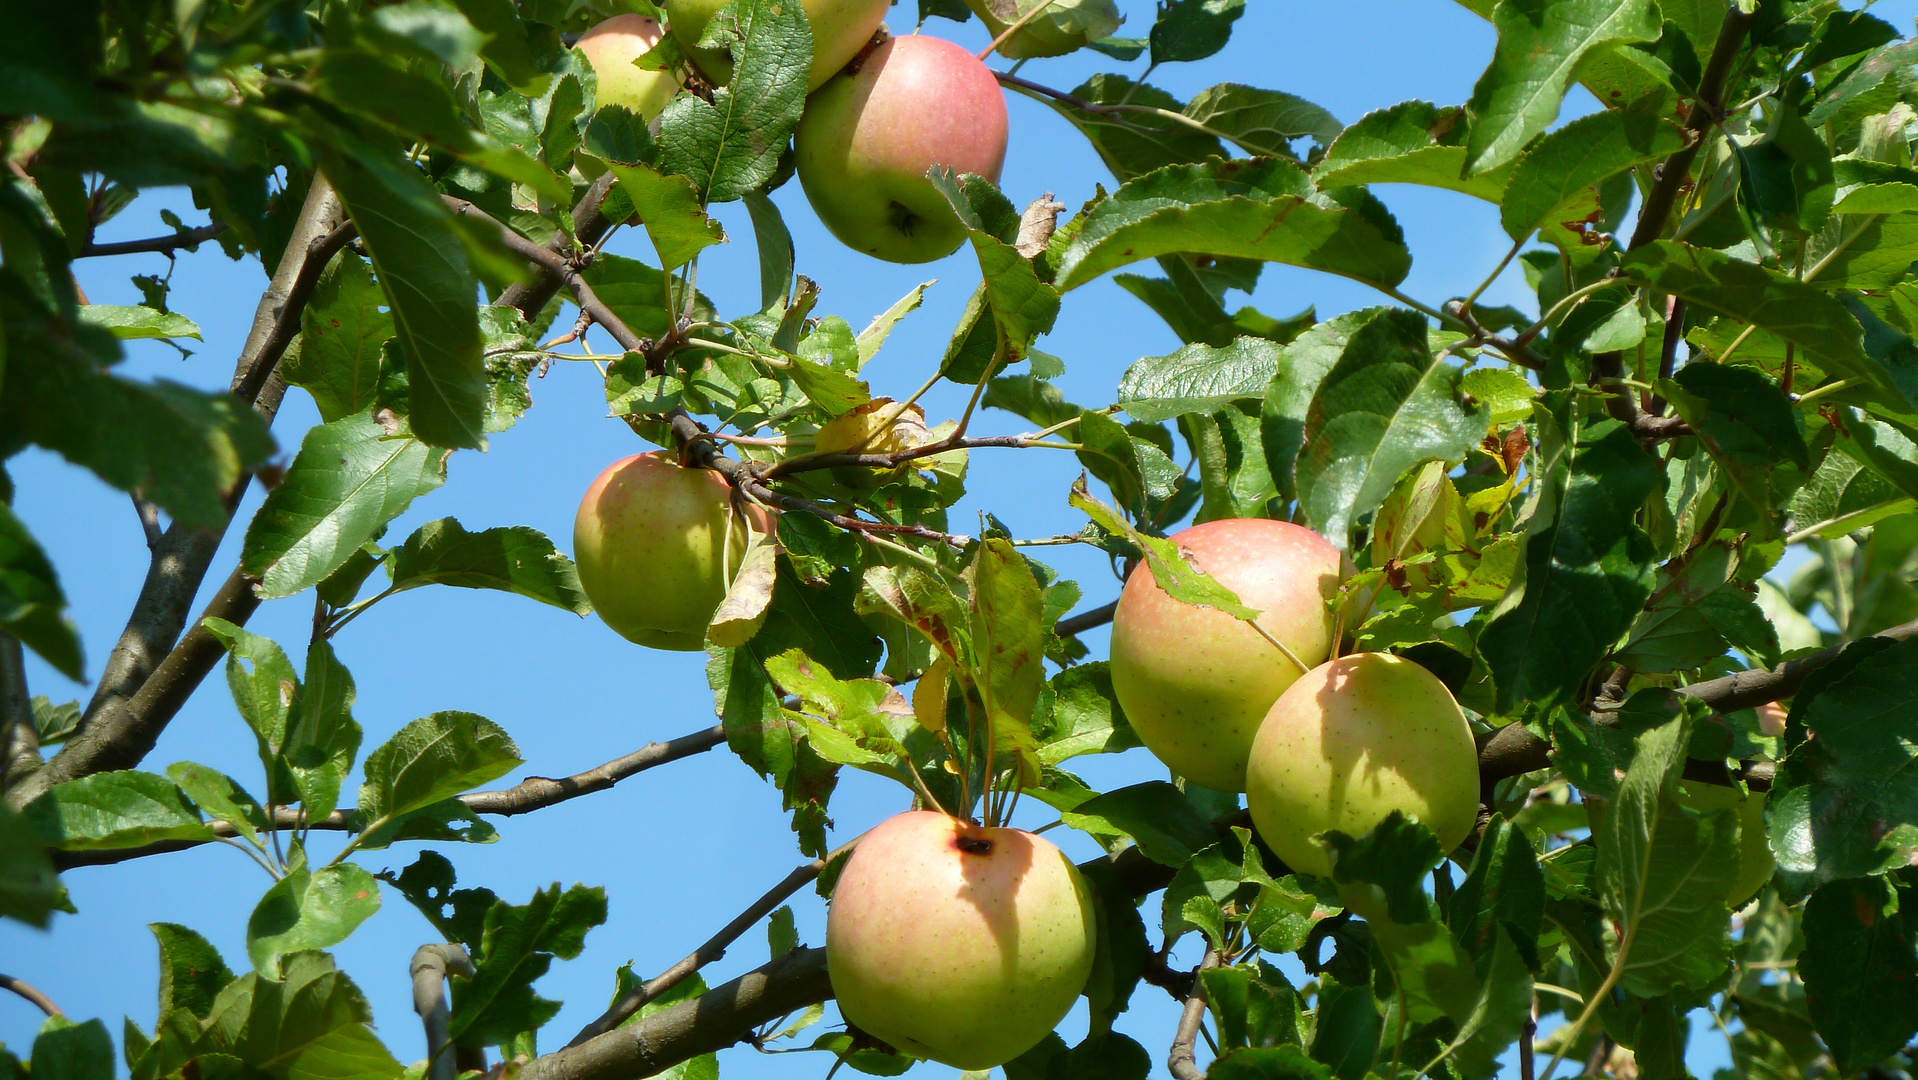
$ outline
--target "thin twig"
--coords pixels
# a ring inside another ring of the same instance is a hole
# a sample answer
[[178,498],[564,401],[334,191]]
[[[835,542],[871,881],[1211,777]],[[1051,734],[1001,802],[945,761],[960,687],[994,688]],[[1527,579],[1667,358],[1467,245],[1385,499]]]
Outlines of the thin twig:
[[38,1007],[47,1017],[64,1016],[63,1011],[45,994],[26,982],[11,976],[0,974],[0,989],[8,990]]
[[1699,82],[1698,92],[1686,125],[1688,145],[1672,154],[1658,167],[1653,185],[1645,196],[1629,247],[1634,250],[1658,238],[1662,233],[1679,194],[1689,177],[1690,166],[1704,143],[1707,130],[1718,121],[1725,84],[1748,31],[1757,18],[1755,13],[1746,13],[1736,4],[1727,11],[1711,55]]
[[178,231],[170,235],[137,240],[99,244],[89,243],[83,246],[76,257],[80,258],[113,256],[138,253],[170,253],[181,248],[189,248],[223,234],[228,228],[226,223],[217,221],[207,225]]
[[[709,750],[725,742],[723,726],[715,726],[665,742],[650,743],[636,751],[586,771],[562,778],[530,777],[511,788],[468,793],[458,797],[472,812],[497,816],[514,816],[542,809],[588,794],[605,790],[640,772]],[[199,846],[205,841],[165,841],[137,848],[52,853],[57,869],[107,864]],[[339,809],[322,819],[309,821],[302,812],[289,808],[276,808],[268,824],[275,829],[302,829],[328,831],[355,831],[365,825],[356,809]],[[227,822],[213,822],[211,828],[218,835],[229,836],[238,834]]]

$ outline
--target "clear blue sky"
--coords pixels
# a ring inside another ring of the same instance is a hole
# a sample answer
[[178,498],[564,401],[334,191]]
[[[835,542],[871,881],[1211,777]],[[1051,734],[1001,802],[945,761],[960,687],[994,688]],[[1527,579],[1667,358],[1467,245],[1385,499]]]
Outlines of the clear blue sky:
[[[502,839],[492,846],[442,846],[467,886],[487,885],[515,903],[552,881],[605,886],[611,913],[578,960],[558,963],[538,988],[566,1006],[547,1031],[550,1050],[605,1007],[617,966],[630,960],[647,976],[683,956],[800,861],[773,789],[723,750],[648,772],[609,791],[498,824]],[[356,710],[370,750],[411,718],[454,707],[491,717],[513,734],[528,764],[516,775],[564,775],[715,722],[701,654],[652,652],[627,643],[599,623],[501,593],[425,588],[378,605],[334,642],[359,685]],[[1228,49],[1208,63],[1163,68],[1153,80],[1183,98],[1217,81],[1288,90],[1317,102],[1345,122],[1406,99],[1462,103],[1493,48],[1490,25],[1453,3],[1358,0],[1329,4],[1251,0]],[[235,968],[245,967],[244,921],[268,879],[240,853],[216,845],[109,868],[80,868],[65,877],[79,916],[58,916],[50,933],[0,922],[0,969],[41,987],[76,1018],[101,1017],[116,1034],[123,1013],[150,1030],[156,1014],[157,951],[145,923],[176,921],[208,935]],[[389,544],[427,520],[454,515],[469,529],[529,524],[568,550],[578,495],[607,462],[644,448],[607,410],[591,367],[562,363],[533,387],[535,407],[487,453],[453,454],[447,483],[391,526]],[[9,461],[18,511],[55,558],[96,675],[119,632],[148,562],[140,528],[126,496],[37,449]],[[798,243],[798,269],[826,285],[820,308],[860,327],[919,282],[940,279],[867,371],[876,393],[909,394],[931,371],[978,274],[969,251],[919,268],[879,263],[841,247],[817,224],[795,183],[774,194]],[[179,261],[171,306],[198,321],[207,338],[186,361],[160,343],[133,343],[127,372],[223,388],[266,279],[256,261],[231,263],[211,245]],[[1508,247],[1491,206],[1451,192],[1397,186],[1377,189],[1404,227],[1415,261],[1404,291],[1430,304],[1471,291]],[[1172,352],[1178,340],[1136,300],[1104,281],[1073,294],[1043,348],[1065,360],[1064,392],[1084,405],[1110,401],[1117,378],[1138,357]],[[424,1056],[405,971],[414,948],[435,938],[425,920],[390,889],[381,912],[333,952],[371,999],[383,1038],[403,1062]],[[1025,537],[1077,530],[1083,519],[1064,502],[1079,465],[1065,453],[976,451],[955,528],[965,532],[971,509],[990,509]],[[1045,107],[1011,95],[1012,138],[1002,187],[1018,205],[1048,190],[1074,208],[1110,178],[1071,127]],[[145,767],[189,759],[219,768],[260,789],[254,747],[216,672],[173,722]],[[706,253],[699,282],[727,316],[757,308],[758,280],[750,226],[737,203],[716,209],[734,243]],[[1275,317],[1315,305],[1322,317],[1380,301],[1369,289],[1344,280],[1271,265],[1252,301]],[[848,771],[832,804],[838,840],[856,835],[909,802],[903,787]],[[161,255],[81,262],[81,284],[95,303],[139,303],[129,274],[166,272]],[[184,190],[152,191],[103,230],[103,241],[164,233],[160,209],[203,222]],[[1176,1015],[1164,993],[1142,984],[1122,1025],[1162,1061]],[[820,1055],[763,1057],[741,1048],[722,1055],[722,1073],[735,1077],[822,1076],[831,1061]],[[1047,558],[1083,586],[1088,607],[1114,597],[1118,583],[1098,553],[1054,547]],[[1165,775],[1142,750],[1071,766],[1102,789]],[[1020,74],[1065,90],[1097,70],[1141,71],[1089,53],[1028,64]],[[308,635],[310,598],[266,603],[249,627],[295,647]],[[0,1041],[24,1051],[40,1019],[23,1001],[0,994]],[[292,391],[274,429],[287,458],[317,414],[303,392]],[[766,960],[764,934],[753,932],[708,973],[720,982]],[[1692,1068],[1705,1076],[1725,1061],[1722,1042],[1697,1015]],[[31,689],[61,702],[90,692],[30,659]],[[823,944],[824,905],[808,891],[794,903],[802,941]],[[934,20],[928,30],[978,49],[986,41],[979,25]],[[1521,278],[1509,271],[1485,300],[1534,308]],[[370,870],[407,866],[419,845],[359,856]],[[209,595],[235,562],[241,529],[233,529],[208,578]],[[944,386],[926,401],[932,420],[956,415],[965,398]],[[1875,9],[1908,33],[1918,0],[1900,0]],[[987,412],[974,427],[981,434],[1022,431],[1017,417]],[[1120,0],[1139,36],[1153,19],[1150,1]],[[651,259],[645,238],[625,230],[609,250]],[[1054,831],[1076,858],[1096,853],[1088,839]],[[1050,816],[1028,799],[1019,823],[1034,828]],[[1595,106],[1578,90],[1561,122]],[[898,7],[892,29],[911,32],[913,8]],[[1066,1025],[1069,1040],[1083,1030],[1083,1011]],[[257,485],[242,508],[243,521],[259,504]],[[316,838],[316,852],[331,853],[338,838]],[[1088,637],[1096,657],[1105,651],[1102,631]],[[930,1064],[913,1075],[948,1075]]]

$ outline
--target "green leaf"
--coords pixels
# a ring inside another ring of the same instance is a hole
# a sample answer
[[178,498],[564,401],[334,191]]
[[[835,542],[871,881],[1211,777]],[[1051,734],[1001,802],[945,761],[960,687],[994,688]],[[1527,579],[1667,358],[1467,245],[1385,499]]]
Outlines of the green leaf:
[[0,802],[0,917],[10,917],[40,928],[47,927],[52,911],[65,908],[64,891],[57,878],[50,859],[36,836],[31,822]]
[[1016,755],[1027,784],[1038,783],[1038,761],[1032,728],[1033,711],[1045,681],[1043,599],[1031,568],[1007,539],[994,537],[980,543],[968,572],[974,682],[994,724],[993,762],[1008,749]]
[[[1333,1074],[1327,1065],[1313,1059],[1298,1045],[1280,1045],[1239,1050],[1219,1058],[1207,1071],[1208,1080],[1331,1080]],[[1336,993],[1327,996],[1336,999]]]
[[[1744,502],[1746,511],[1755,513],[1760,523],[1754,538],[1767,539],[1773,528],[1775,493],[1786,494],[1811,463],[1790,401],[1770,378],[1752,369],[1697,362],[1685,365],[1674,380],[1660,383],[1680,415],[1688,422]],[[1797,468],[1789,484],[1777,475],[1779,469],[1789,466]]]
[[[761,311],[770,313],[782,310],[792,293],[795,252],[792,237],[776,205],[764,193],[748,192],[742,198],[753,224],[759,260],[761,285]],[[882,343],[885,335],[882,329],[878,339]],[[891,321],[896,321],[899,316],[893,315]]]
[[802,113],[814,41],[806,15],[798,6],[775,0],[732,0],[730,17],[716,16],[708,24],[701,46],[727,49],[733,60],[734,73],[727,85],[714,90],[710,103],[697,95],[682,94],[670,102],[660,117],[663,171],[689,177],[701,203],[732,201],[765,184],[776,173],[778,159]]
[[1338,361],[1319,383],[1306,414],[1297,479],[1300,506],[1315,528],[1343,549],[1356,522],[1377,507],[1403,476],[1425,460],[1460,461],[1486,430],[1483,414],[1464,408],[1459,395],[1460,370],[1430,352],[1426,317],[1412,311],[1390,310],[1352,333]]
[[409,418],[414,435],[431,446],[483,448],[487,393],[475,299],[478,285],[450,213],[432,186],[415,169],[368,156],[337,158],[326,169],[358,231],[389,301],[396,336],[407,366]]
[[1016,22],[1024,22],[1023,26],[1001,43],[998,50],[1002,56],[1012,60],[1063,55],[1114,33],[1124,21],[1113,0],[1021,0],[968,0],[972,9],[978,12],[995,38]]
[[98,1018],[77,1024],[57,1016],[44,1025],[34,1040],[32,1048],[32,1076],[39,1080],[112,1080],[114,1073],[113,1044],[104,1024]]
[[0,503],[0,629],[30,648],[58,670],[76,681],[84,679],[82,648],[76,627],[65,612],[66,600],[54,568],[41,547],[7,505]]
[[922,302],[925,291],[933,282],[926,282],[916,287],[875,318],[857,337],[858,365],[860,369],[874,357],[883,345],[894,327],[907,315],[918,308]]
[[269,975],[276,972],[281,955],[311,949],[322,949],[343,941],[380,907],[379,885],[370,873],[353,863],[341,863],[309,872],[299,855],[299,864],[278,881],[260,898],[247,923],[247,953],[256,970]]
[[215,947],[197,932],[178,924],[157,922],[148,925],[158,942],[160,957],[159,1015],[164,1017],[175,1009],[183,1009],[202,1020],[209,1015],[217,995],[234,977]]
[[1387,309],[1373,308],[1347,313],[1312,327],[1282,349],[1278,359],[1278,371],[1265,392],[1262,415],[1261,437],[1267,468],[1279,491],[1289,498],[1295,493],[1294,473],[1298,455],[1303,445],[1308,409],[1324,376],[1335,366],[1354,332]]
[[516,745],[498,725],[476,714],[444,710],[410,722],[385,743],[368,754],[364,765],[365,781],[360,790],[358,807],[370,830],[376,822],[398,818],[502,776],[521,764]]
[[34,695],[30,703],[36,737],[42,748],[64,742],[77,730],[82,714],[77,700],[55,705],[44,695]]
[[1189,561],[1173,541],[1140,533],[1110,509],[1087,494],[1082,478],[1074,483],[1069,499],[1070,504],[1086,512],[1096,526],[1125,539],[1141,549],[1157,586],[1178,602],[1212,607],[1243,620],[1252,621],[1259,612],[1240,603],[1235,593]]
[[1322,189],[1377,183],[1408,183],[1454,190],[1494,203],[1500,202],[1513,169],[1510,164],[1479,174],[1465,176],[1467,123],[1462,107],[1440,107],[1416,99],[1369,113],[1338,135],[1316,167],[1313,180]]
[[1490,16],[1499,36],[1493,59],[1475,86],[1469,109],[1473,120],[1467,142],[1466,175],[1480,175],[1517,159],[1531,139],[1548,128],[1558,114],[1562,98],[1583,58],[1592,50],[1621,43],[1656,40],[1661,32],[1657,8],[1650,0],[1500,0]]
[[726,241],[725,229],[705,212],[693,181],[686,176],[664,175],[649,165],[611,163],[608,167],[616,175],[642,221],[663,268],[671,272],[684,265],[706,247]]
[[1281,345],[1263,338],[1241,337],[1222,349],[1203,344],[1191,344],[1168,356],[1142,358],[1127,369],[1120,381],[1117,394],[1119,403],[1133,419],[1152,423],[1191,413],[1212,413],[1236,401],[1261,398],[1281,364]]
[[413,499],[444,483],[446,451],[390,431],[370,410],[310,429],[280,486],[270,493],[248,527],[240,561],[245,571],[262,579],[258,591],[265,598],[290,596],[325,579],[410,505]]
[[321,1080],[344,1077],[367,1080],[398,1080],[403,1070],[368,1028],[372,1015],[362,993],[324,952],[290,952],[280,958],[280,977],[275,981],[256,972],[236,978],[219,992],[207,1023],[200,1052],[225,1053],[277,1080]]
[[475,978],[454,982],[450,1034],[460,1046],[482,1046],[502,1043],[515,1036],[537,1030],[558,1011],[561,1003],[538,997],[531,984],[546,972],[555,958],[576,959],[591,928],[605,923],[607,912],[605,890],[576,884],[563,892],[557,884],[535,892],[529,904],[517,906],[498,901],[486,911],[481,950],[473,957],[477,971]]
[[1703,988],[1722,973],[1729,958],[1726,897],[1738,869],[1738,812],[1729,809],[1702,816],[1682,807],[1676,798],[1693,724],[1693,713],[1684,710],[1675,718],[1640,735],[1632,763],[1597,828],[1600,898],[1619,935],[1608,947],[1622,987],[1643,997],[1654,997],[1678,987]]
[[407,0],[402,3],[374,10],[362,28],[377,36],[410,48],[457,70],[471,62],[487,39],[459,10],[443,0]]
[[1144,856],[1168,867],[1183,867],[1195,853],[1216,844],[1219,838],[1204,815],[1199,812],[1181,791],[1166,781],[1153,781],[1117,789],[1082,803],[1060,816],[1067,825],[1097,835],[1121,834],[1132,838]]
[[[1290,141],[1309,136],[1321,147],[1329,146],[1339,135],[1343,127],[1328,111],[1310,101],[1279,91],[1262,89],[1224,82],[1201,91],[1183,110],[1183,114],[1215,132],[1220,132],[1249,153],[1267,156],[1291,156]],[[1196,0],[1207,4],[1218,0]]]
[[1910,918],[1904,908],[1912,895],[1882,878],[1856,878],[1829,882],[1813,892],[1803,914],[1804,951],[1798,959],[1797,972],[1804,982],[1805,1005],[1839,1072],[1849,1074],[1898,1052],[1918,1028],[1918,957]]
[[389,566],[395,592],[432,584],[512,592],[583,616],[592,611],[573,564],[544,534],[525,526],[499,527],[470,534],[454,518],[443,518],[423,525],[390,554]]
[[1383,287],[1395,287],[1409,270],[1410,258],[1396,223],[1376,204],[1362,201],[1351,208],[1308,193],[1311,183],[1290,163],[1274,159],[1249,166],[1218,164],[1171,166],[1129,182],[1074,221],[1079,227],[1059,256],[1057,278],[1061,291],[1073,289],[1111,270],[1145,258],[1174,253],[1274,261],[1325,271]]
[[293,786],[309,817],[325,817],[337,806],[340,787],[352,769],[362,738],[362,729],[350,714],[356,691],[349,671],[340,663],[329,641],[321,636],[310,644],[306,659],[305,680],[295,712],[289,719],[282,751]]
[[1867,653],[1819,688],[1806,687],[1794,703],[1793,718],[1814,736],[1790,752],[1768,805],[1768,832],[1781,871],[1806,888],[1845,878],[1873,875],[1904,864],[1918,848],[1918,745],[1911,730],[1918,711],[1918,641],[1864,649],[1856,643],[1844,654]]
[[[201,626],[224,644],[229,654],[225,674],[237,711],[256,735],[259,757],[269,777],[269,802],[282,792],[271,791],[276,759],[284,749],[289,722],[298,700],[299,682],[290,662],[278,643],[220,619],[207,617]],[[251,671],[242,662],[251,662]]]
[[53,848],[76,851],[129,848],[167,840],[210,840],[214,836],[197,811],[170,780],[158,774],[130,770],[98,773],[54,786],[23,808],[22,814],[42,842]]
[[202,340],[200,329],[192,320],[176,313],[160,311],[150,307],[93,304],[80,307],[81,320],[86,324],[104,330],[121,339],[170,339],[184,337]]
[[1496,685],[1499,711],[1509,711],[1524,700],[1547,705],[1574,691],[1630,624],[1651,592],[1651,542],[1633,522],[1641,506],[1660,485],[1663,471],[1621,422],[1610,420],[1591,423],[1549,414],[1539,425],[1541,441],[1536,475],[1542,480],[1540,498],[1527,527],[1522,567],[1479,637],[1479,647]]
[[309,390],[325,423],[348,417],[373,405],[379,378],[382,346],[394,336],[393,315],[380,309],[388,303],[385,295],[374,281],[368,264],[350,252],[342,252],[324,269],[304,310],[298,350],[290,351],[280,366],[288,382]]
[[[224,499],[243,471],[255,467],[273,452],[273,443],[259,417],[227,393],[208,394],[166,381],[143,383],[118,378],[71,354],[46,351],[9,333],[4,382],[0,382],[0,428],[12,438],[40,445],[95,473],[114,488],[141,494],[188,528],[225,523],[228,513]],[[18,333],[20,319],[10,310],[7,328]]]
[[1155,66],[1166,63],[1196,61],[1212,56],[1224,48],[1230,37],[1232,25],[1243,13],[1245,0],[1170,0],[1160,6],[1158,17],[1149,33],[1151,63]]
[[1501,207],[1501,221],[1507,234],[1518,240],[1554,220],[1554,212],[1584,190],[1617,173],[1641,163],[1663,159],[1685,146],[1685,136],[1678,126],[1656,116],[1611,109],[1576,120],[1549,134],[1519,161],[1506,188]]
[[[668,331],[677,313],[670,310],[666,275],[660,270],[633,259],[608,253],[597,255],[582,275],[602,301],[637,334],[649,338],[658,338]],[[695,314],[694,318],[709,317],[709,305],[707,315]]]
[[1116,702],[1108,665],[1102,660],[1070,666],[1051,679],[1034,712],[1033,728],[1041,764],[1054,765],[1085,753],[1116,753],[1141,744]]
[[249,840],[258,843],[260,830],[267,827],[265,812],[258,802],[233,778],[203,765],[184,761],[167,766],[167,776],[203,811],[215,819],[230,822]]
[[1712,251],[1662,239],[1624,254],[1620,271],[1638,282],[1679,297],[1688,303],[1759,327],[1800,346],[1833,369],[1850,374],[1862,372],[1867,365],[1858,324],[1839,302],[1819,289],[1780,273]]
[[[1217,136],[1197,131],[1181,121],[1151,113],[1130,113],[1121,117],[1087,111],[1047,96],[1042,99],[1081,131],[1117,180],[1123,183],[1167,165],[1202,161],[1226,153]],[[1114,74],[1096,74],[1073,91],[1074,96],[1095,105],[1135,104],[1182,115],[1186,105],[1164,90]]]

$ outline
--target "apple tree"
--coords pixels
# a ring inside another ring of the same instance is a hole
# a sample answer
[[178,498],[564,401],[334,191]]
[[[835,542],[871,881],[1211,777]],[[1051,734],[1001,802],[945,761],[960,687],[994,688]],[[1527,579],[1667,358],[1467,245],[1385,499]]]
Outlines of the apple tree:
[[[58,931],[62,876],[217,842],[240,848],[272,874],[230,958],[189,927],[159,923],[159,1024],[78,1022],[10,972],[4,984],[51,1014],[33,1045],[0,1050],[0,1078],[713,1077],[721,1049],[801,1050],[793,1069],[897,1075],[925,1059],[1010,1078],[1258,1078],[1683,1076],[1692,1013],[1706,1009],[1741,1076],[1902,1076],[1918,1064],[1918,694],[1918,40],[1829,0],[1461,0],[1497,37],[1467,102],[1384,101],[1348,126],[1292,90],[1220,83],[1184,102],[1148,81],[1164,65],[1205,65],[1233,34],[1244,0],[1164,0],[1123,26],[1114,0],[918,0],[922,34],[888,39],[873,0],[66,0],[16,5],[0,38],[0,458],[39,446],[133,497],[153,561],[111,655],[83,659],[59,581],[80,571],[34,539],[0,487],[0,915]],[[488,787],[522,763],[507,730],[472,712],[438,711],[367,747],[335,639],[400,591],[489,588],[599,619],[641,647],[705,651],[717,725],[567,777]],[[780,792],[800,864],[730,921],[685,926],[686,958],[649,977],[619,970],[611,1008],[580,1032],[558,1031],[533,982],[606,918],[598,890],[458,888],[458,845],[499,836],[489,817],[536,812],[720,745]],[[506,447],[547,375],[598,380],[634,450],[587,493],[573,538],[439,520],[397,537],[386,526],[445,482],[452,453]],[[155,277],[138,307],[88,303],[74,261],[215,245],[269,276],[227,393],[122,375],[123,340],[197,336]],[[944,352],[866,369],[919,291],[861,329],[825,311],[769,192],[797,178],[822,221],[852,248],[902,262],[970,252],[977,284]],[[1370,185],[1436,186],[1491,205],[1535,304],[1482,303],[1492,279],[1411,296],[1405,234]],[[1068,402],[1044,340],[1077,289],[1110,274],[1185,344],[1126,368],[1107,402]],[[429,1057],[406,1066],[383,1044],[358,983],[330,955],[383,901],[416,905],[437,932],[410,962]],[[1008,93],[1041,101],[1087,140],[1111,176],[1076,190],[1001,192]],[[217,667],[259,750],[256,776],[148,758],[162,732]],[[1031,458],[1027,497],[1077,508],[1077,532],[1021,537],[964,495],[973,454]],[[1270,262],[1338,276],[1376,291],[1376,307],[1280,316],[1225,304]],[[209,220],[143,241],[96,243],[95,231],[148,189],[187,189]],[[899,815],[830,847],[830,797],[848,768],[896,780]],[[701,261],[758,259],[759,307],[721,312],[698,286]],[[1169,778],[1096,791],[1071,760],[1128,751]],[[1063,544],[1108,557],[1125,590],[1065,580],[1045,558]],[[765,922],[775,958],[712,987],[702,971]],[[311,606],[308,641],[275,641],[247,629],[263,603]],[[1133,73],[1048,86],[1045,61],[1083,49]],[[1163,991],[1180,1016],[1149,1049],[1121,1014]],[[93,692],[64,707],[27,685],[26,651]],[[271,428],[287,393],[307,394],[321,421],[300,434]],[[796,941],[792,905],[830,905],[824,948]],[[741,201],[755,242],[727,246],[709,208]],[[976,16],[995,39],[981,58],[939,37]],[[1085,834],[1103,854],[1073,866],[1042,831]],[[942,382],[963,389],[964,409],[929,417],[921,403]],[[994,409],[1029,425],[1017,436],[974,432]],[[367,856],[399,845],[411,864],[376,876]],[[1052,1029],[1075,1007],[1090,1019],[1073,1045]],[[1575,84],[1601,107],[1559,124]],[[214,565],[226,533],[244,536],[237,566]],[[1080,639],[1114,622],[1109,657]],[[603,250],[623,227],[644,258]]]

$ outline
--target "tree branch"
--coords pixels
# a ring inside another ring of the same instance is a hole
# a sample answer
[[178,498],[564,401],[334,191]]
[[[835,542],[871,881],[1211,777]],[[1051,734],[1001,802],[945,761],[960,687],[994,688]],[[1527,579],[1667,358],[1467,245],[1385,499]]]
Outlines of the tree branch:
[[696,950],[638,988],[619,999],[602,1015],[587,1025],[567,1044],[568,1048],[577,1047],[617,1027],[647,1004],[688,976],[723,957],[727,948],[783,902],[819,876],[830,862],[831,855],[798,867]]
[[190,248],[220,235],[228,229],[226,223],[216,221],[204,226],[181,230],[169,235],[138,240],[102,244],[86,243],[79,252],[77,258],[102,257],[138,253],[169,253],[180,248]]
[[1116,611],[1117,600],[1098,607],[1059,620],[1054,628],[1054,633],[1061,637],[1073,636],[1088,630],[1110,623]]
[[4,989],[12,992],[38,1007],[48,1017],[64,1016],[63,1011],[43,993],[28,983],[11,976],[0,974],[0,989]]
[[0,631],[0,793],[7,792],[43,765],[26,681],[23,646],[10,635]]
[[427,1063],[426,1080],[456,1080],[459,1070],[454,1054],[447,1052],[450,1030],[450,1010],[445,998],[444,983],[449,973],[468,980],[478,974],[465,949],[454,943],[424,945],[415,952],[410,965],[414,1010],[421,1017],[427,1042]]
[[[1697,698],[1721,713],[1739,710],[1793,696],[1810,674],[1831,662],[1856,642],[1841,644],[1818,653],[1769,668],[1744,671],[1684,687],[1673,687],[1673,692]],[[1481,738],[1479,754],[1480,777],[1484,783],[1550,767],[1550,743],[1529,732],[1523,724],[1513,723],[1500,728]],[[1749,762],[1740,767],[1738,778],[1760,789],[1768,789],[1775,766],[1769,762]],[[1695,762],[1687,765],[1687,778],[1725,784],[1733,778],[1729,770],[1710,762]],[[1880,632],[1877,637],[1899,642],[1918,637],[1918,619]]]
[[1660,237],[1681,191],[1689,180],[1690,168],[1705,140],[1706,133],[1720,118],[1723,92],[1735,59],[1757,14],[1743,12],[1738,5],[1731,5],[1722,24],[1711,55],[1700,79],[1698,93],[1686,124],[1688,145],[1672,154],[1658,168],[1655,181],[1644,199],[1629,247],[1634,250]]
[[564,284],[572,293],[577,304],[584,313],[607,330],[624,349],[645,352],[650,344],[634,332],[600,300],[580,272],[580,264],[574,258],[546,246],[537,244],[496,220],[469,201],[450,196],[442,196],[445,203],[454,213],[481,221],[497,229],[506,247],[539,267],[557,284]]
[[[119,716],[182,641],[185,620],[250,476],[242,476],[227,497],[227,525],[208,529],[187,529],[176,523],[151,545],[149,570],[126,627],[105,664],[95,692],[86,709],[78,732],[54,759],[60,768],[54,775],[63,781],[98,770],[87,762],[98,750],[97,739],[84,737],[102,725],[119,730],[109,717]],[[341,204],[323,177],[315,177],[280,262],[258,304],[252,329],[235,365],[232,391],[271,424],[284,393],[284,382],[277,378],[278,362],[299,325],[304,305],[321,268],[345,237],[334,237]],[[172,715],[152,717],[162,728]]]
[[[614,176],[609,170],[592,184],[573,208],[574,234],[582,245],[590,250],[618,223],[607,219],[603,212],[603,204],[615,181]],[[516,308],[529,320],[534,318],[554,296],[562,281],[552,274],[542,274],[532,281],[507,287],[495,302],[499,305]],[[563,232],[555,236],[548,249],[556,254],[564,255],[572,251],[571,243]]]
[[[630,754],[565,778],[531,777],[508,789],[467,793],[458,798],[473,812],[504,817],[524,814],[609,788],[627,778],[648,769],[710,750],[726,741],[723,727],[717,726],[667,741],[650,743]],[[126,849],[66,852],[51,851],[57,869],[109,864],[201,846],[210,841],[180,841],[175,840]],[[356,809],[338,809],[323,819],[309,822],[303,812],[292,808],[276,807],[270,823],[277,830],[357,831],[363,824]],[[230,838],[239,834],[228,822],[216,821],[210,824],[216,836]]]
[[[1191,990],[1186,1000],[1167,1059],[1168,1069],[1177,1080],[1204,1080],[1206,1072],[1196,1065],[1196,1040],[1206,1007],[1202,979],[1195,977]],[[1219,966],[1222,957],[1218,949],[1208,949],[1195,976]]]

